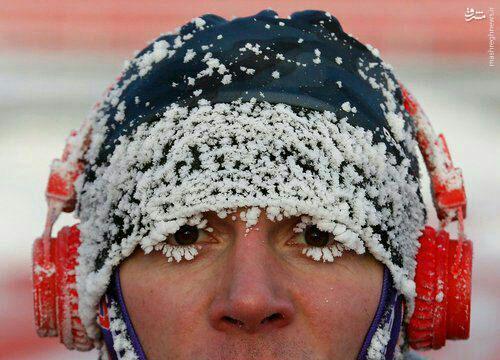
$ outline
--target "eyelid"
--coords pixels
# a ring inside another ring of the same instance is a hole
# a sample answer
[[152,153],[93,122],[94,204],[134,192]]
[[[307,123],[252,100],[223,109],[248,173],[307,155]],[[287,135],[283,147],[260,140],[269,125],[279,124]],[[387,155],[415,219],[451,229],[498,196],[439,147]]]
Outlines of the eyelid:
[[[200,238],[192,244],[191,245],[211,243],[218,243],[219,241],[213,235],[213,233],[206,230],[206,229],[210,227],[208,226],[204,228],[198,228]],[[174,237],[176,233],[173,233],[168,235],[166,239],[164,241],[173,246],[191,246],[189,245],[181,245],[176,242]],[[200,237],[203,236],[203,238]]]
[[[308,245],[305,240],[305,238],[303,242],[301,242],[294,241],[296,238],[301,236],[304,237],[305,231],[305,229],[301,230],[303,231],[298,232],[294,232],[293,236],[288,240],[287,241],[287,245],[292,245],[290,246],[298,245],[302,245],[308,247],[313,247],[315,246]],[[336,235],[330,232],[327,232],[329,237],[329,240],[326,246],[330,246],[332,242],[338,242],[336,239]]]

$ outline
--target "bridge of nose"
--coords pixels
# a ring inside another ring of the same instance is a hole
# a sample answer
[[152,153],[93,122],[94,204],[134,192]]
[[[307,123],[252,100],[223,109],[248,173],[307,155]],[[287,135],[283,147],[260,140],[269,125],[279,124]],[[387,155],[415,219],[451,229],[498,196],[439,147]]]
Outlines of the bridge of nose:
[[276,260],[268,238],[270,226],[269,222],[260,221],[247,231],[244,221],[235,225],[234,241],[227,259],[220,284],[220,288],[212,306],[211,320],[214,326],[220,330],[231,331],[237,329],[251,332],[282,327],[289,323],[293,317],[293,305],[286,292],[282,288],[284,283],[281,278],[281,272],[276,267],[280,265]]

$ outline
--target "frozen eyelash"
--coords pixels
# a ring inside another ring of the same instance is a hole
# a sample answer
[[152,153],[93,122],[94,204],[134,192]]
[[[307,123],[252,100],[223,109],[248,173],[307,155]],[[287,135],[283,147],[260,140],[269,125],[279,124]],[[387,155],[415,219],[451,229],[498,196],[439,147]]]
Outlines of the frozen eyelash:
[[154,249],[162,252],[167,258],[168,263],[174,261],[179,262],[183,259],[189,261],[193,259],[198,255],[198,249],[201,247],[198,245],[173,245],[166,243],[160,243],[156,245],[155,244]]
[[[153,249],[157,251],[161,251],[167,258],[168,263],[174,261],[179,262],[183,260],[189,261],[194,259],[198,254],[198,250],[201,249],[201,246],[197,244],[187,245],[176,245],[168,243],[167,241],[169,237],[168,235],[162,235],[164,240],[158,243],[153,246],[147,248],[146,253],[150,252]],[[207,227],[207,219],[205,218],[203,213],[197,213],[187,219],[186,224],[193,226],[195,226],[199,229],[204,229],[209,232],[213,231],[212,227]]]
[[303,232],[309,224],[316,224],[321,230],[328,231],[331,235],[335,236],[335,243],[324,247],[313,247],[315,246],[306,247],[302,250],[302,254],[306,255],[316,261],[333,262],[335,257],[340,257],[344,250],[352,250],[359,254],[363,254],[366,250],[358,235],[342,224],[335,224],[329,227],[320,221],[316,223],[311,216],[302,215],[299,222],[298,222],[293,230],[295,232]]
[[323,247],[309,247],[302,249],[302,253],[316,261],[333,262],[335,257],[340,257],[345,249],[343,245],[339,243]]

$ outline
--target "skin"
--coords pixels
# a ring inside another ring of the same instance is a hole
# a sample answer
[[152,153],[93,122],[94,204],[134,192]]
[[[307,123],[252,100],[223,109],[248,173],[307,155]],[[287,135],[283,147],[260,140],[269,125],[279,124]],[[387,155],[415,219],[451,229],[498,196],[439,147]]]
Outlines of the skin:
[[[213,232],[199,230],[199,253],[192,261],[169,262],[160,251],[146,255],[139,249],[119,266],[122,289],[130,317],[148,359],[355,359],[361,347],[378,305],[383,275],[383,266],[370,255],[360,255],[347,251],[332,263],[313,260],[302,253],[302,249],[308,246],[303,233],[296,233],[292,230],[300,218],[294,217],[272,222],[262,211],[257,223],[246,232],[245,222],[238,217],[240,209],[222,220],[213,212],[204,213]],[[233,214],[237,216],[235,222],[230,218]],[[173,236],[169,242],[175,244]]]

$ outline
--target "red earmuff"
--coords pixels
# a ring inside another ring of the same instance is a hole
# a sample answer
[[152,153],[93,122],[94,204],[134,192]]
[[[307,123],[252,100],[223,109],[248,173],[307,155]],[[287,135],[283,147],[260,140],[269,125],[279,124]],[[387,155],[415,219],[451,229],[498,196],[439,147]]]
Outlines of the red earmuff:
[[[419,238],[420,246],[416,259],[417,264],[415,277],[416,289],[415,308],[407,328],[407,335],[410,346],[415,349],[438,349],[445,345],[446,339],[465,339],[469,338],[470,324],[471,276],[472,268],[472,242],[465,239],[463,220],[466,213],[466,197],[461,170],[453,166],[447,145],[443,135],[436,136],[427,118],[418,104],[401,84],[405,108],[415,121],[418,143],[431,179],[431,188],[437,215],[441,222],[439,231],[427,225]],[[451,240],[448,232],[444,229],[448,223],[457,220],[459,240]]]
[[438,349],[445,345],[446,339],[465,339],[469,338],[470,322],[470,304],[472,260],[472,243],[467,240],[450,240],[448,232],[443,230],[437,231],[431,227],[426,226],[420,239],[420,248],[417,257],[417,268],[415,278],[417,295],[415,301],[415,309],[407,329],[407,333],[410,345],[415,349]]
[[80,244],[79,231],[76,224],[70,227],[65,227],[60,230],[56,238],[52,238],[49,261],[45,260],[43,238],[36,238],[33,249],[33,277],[34,289],[35,323],[37,327],[37,331],[40,336],[58,336],[68,349],[89,350],[93,347],[93,343],[88,337],[78,315],[78,295],[76,289],[76,282],[75,267],[77,263],[78,249]]
[[62,228],[54,239],[50,236],[54,222],[62,211],[71,212],[75,209],[76,198],[74,183],[83,170],[83,163],[77,153],[73,152],[75,146],[82,151],[88,146],[87,138],[80,139],[77,132],[72,132],[61,159],[53,162],[46,192],[48,207],[47,219],[44,234],[35,240],[33,247],[33,284],[35,323],[38,335],[42,337],[59,337],[61,341],[67,348],[84,351],[92,349],[94,345],[92,340],[88,337],[78,314],[78,295],[76,287],[76,276],[75,269],[77,264],[78,250],[80,243],[80,233],[77,225]]

